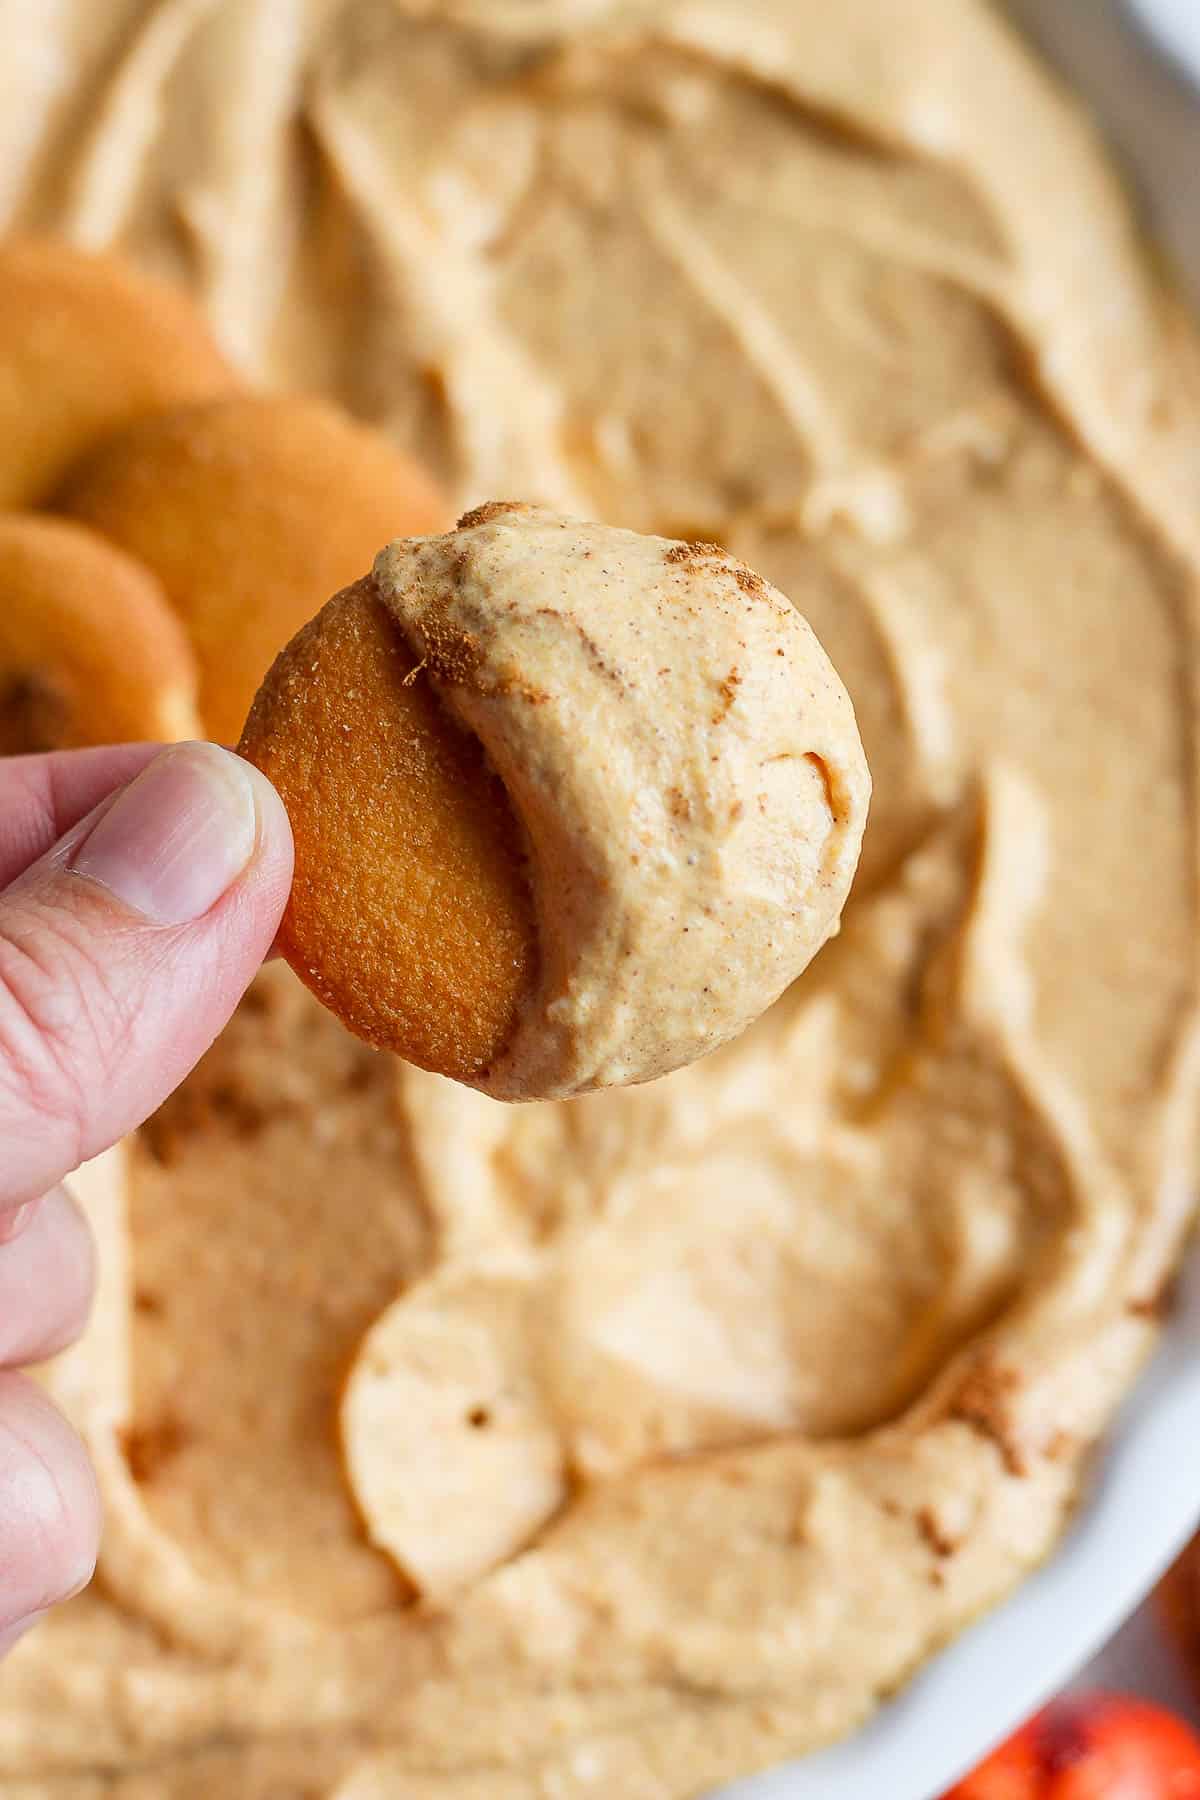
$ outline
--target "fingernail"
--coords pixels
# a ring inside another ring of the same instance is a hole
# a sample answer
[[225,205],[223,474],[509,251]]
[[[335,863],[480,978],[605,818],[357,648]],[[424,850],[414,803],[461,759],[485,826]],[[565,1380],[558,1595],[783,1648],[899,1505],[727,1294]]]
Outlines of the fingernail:
[[233,754],[213,744],[194,742],[167,747],[128,785],[73,854],[74,872],[102,885],[127,906],[155,924],[180,925],[203,917],[241,874],[253,856],[258,828],[255,792],[249,767]]

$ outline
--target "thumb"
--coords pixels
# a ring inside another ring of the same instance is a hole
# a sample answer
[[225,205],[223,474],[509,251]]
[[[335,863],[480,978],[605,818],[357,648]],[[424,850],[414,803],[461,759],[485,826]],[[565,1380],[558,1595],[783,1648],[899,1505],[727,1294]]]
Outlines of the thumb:
[[281,801],[265,777],[239,757],[212,744],[190,743],[163,749],[132,782],[94,810],[0,896],[0,1211],[37,1197],[77,1166],[141,1122],[181,1080],[219,1032],[269,948],[287,897],[292,865],[291,833]]

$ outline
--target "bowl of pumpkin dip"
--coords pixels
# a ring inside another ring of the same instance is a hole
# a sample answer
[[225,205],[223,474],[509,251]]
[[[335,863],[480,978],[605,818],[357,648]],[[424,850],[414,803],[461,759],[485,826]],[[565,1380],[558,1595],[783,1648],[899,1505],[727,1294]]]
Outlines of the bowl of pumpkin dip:
[[875,786],[862,863],[840,935],[758,1025],[703,1062],[644,1088],[516,1108],[380,1058],[348,1038],[278,965],[264,971],[225,1036],[146,1130],[82,1176],[103,1270],[91,1336],[46,1373],[96,1458],[107,1511],[99,1578],[11,1656],[0,1701],[0,1774],[20,1800],[222,1792],[345,1800],[514,1800],[529,1795],[681,1800],[764,1771],[762,1796],[932,1795],[1091,1649],[1166,1561],[1192,1520],[1177,1460],[1200,1426],[1187,1301],[1172,1303],[1192,1212],[1197,1104],[1196,608],[1200,568],[1200,339],[1089,114],[986,0],[754,0],[381,0],[65,3],[21,28],[0,222],[120,251],[186,285],[249,380],[323,390],[422,456],[464,508],[495,494],[728,548],[797,600],[851,691]]

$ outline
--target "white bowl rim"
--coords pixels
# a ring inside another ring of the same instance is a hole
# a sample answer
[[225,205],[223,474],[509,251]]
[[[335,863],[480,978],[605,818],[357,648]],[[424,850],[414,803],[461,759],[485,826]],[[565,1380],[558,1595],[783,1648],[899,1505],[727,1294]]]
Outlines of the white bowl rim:
[[1191,1535],[1200,1513],[1200,1244],[1188,1256],[1162,1344],[1119,1414],[1097,1458],[1083,1502],[1063,1541],[1043,1568],[1030,1577],[1011,1598],[930,1662],[866,1727],[839,1745],[722,1790],[721,1800],[914,1800],[933,1800],[1064,1684],[1129,1615]]

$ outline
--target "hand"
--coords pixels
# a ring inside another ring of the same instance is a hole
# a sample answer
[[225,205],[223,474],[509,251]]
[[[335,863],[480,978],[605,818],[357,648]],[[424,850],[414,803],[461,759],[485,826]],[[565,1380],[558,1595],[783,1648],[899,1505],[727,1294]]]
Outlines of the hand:
[[0,760],[0,1654],[47,1606],[77,1591],[92,1575],[99,1531],[98,1493],[82,1446],[36,1386],[14,1371],[63,1347],[81,1330],[91,1300],[91,1247],[85,1224],[60,1183],[72,1170],[142,1122],[186,1074],[222,1028],[270,946],[288,893],[292,864],[291,832],[280,800],[265,778],[231,753],[210,744],[137,746]]

